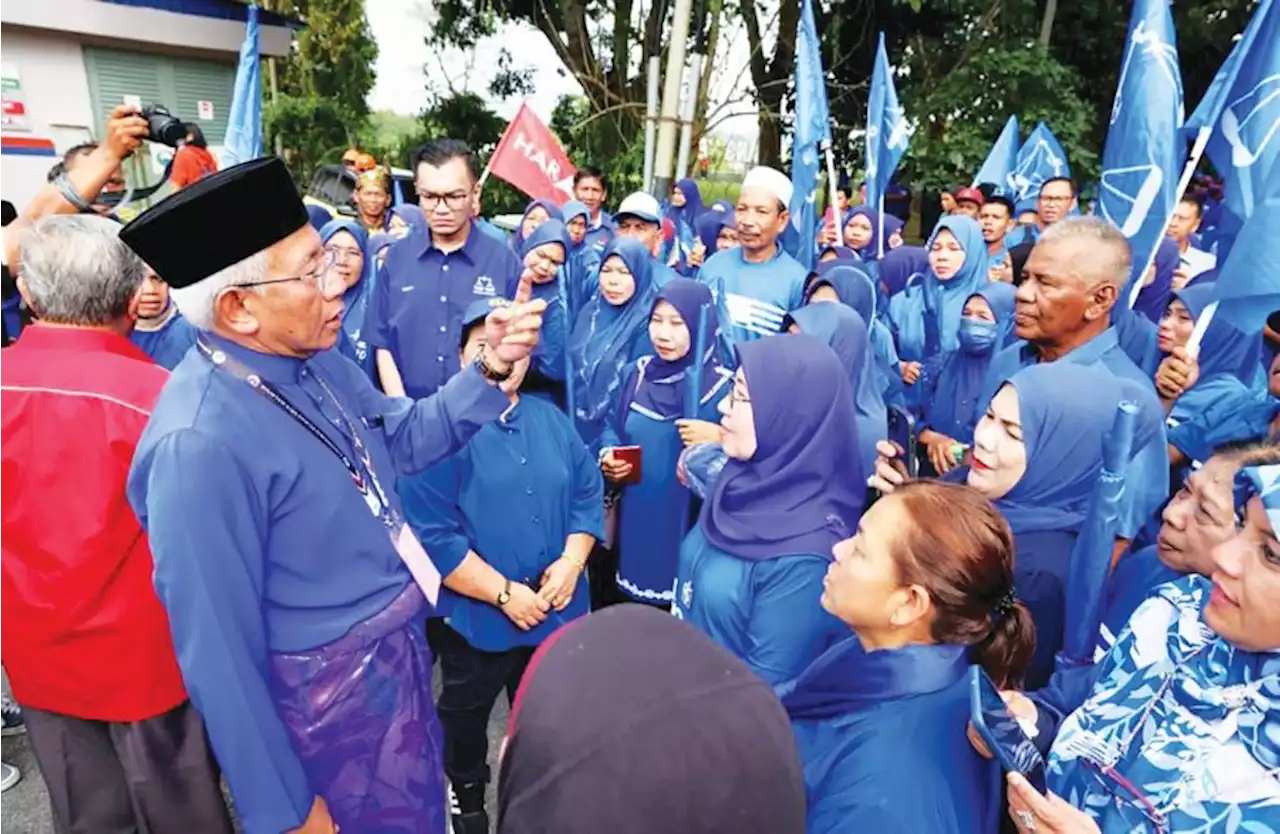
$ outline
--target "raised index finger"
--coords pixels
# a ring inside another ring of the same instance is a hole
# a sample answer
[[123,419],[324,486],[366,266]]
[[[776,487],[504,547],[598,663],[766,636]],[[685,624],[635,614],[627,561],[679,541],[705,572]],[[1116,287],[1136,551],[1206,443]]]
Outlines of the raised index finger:
[[522,273],[518,285],[514,300],[515,305],[520,305],[529,301],[531,297],[533,279],[532,272],[526,269]]

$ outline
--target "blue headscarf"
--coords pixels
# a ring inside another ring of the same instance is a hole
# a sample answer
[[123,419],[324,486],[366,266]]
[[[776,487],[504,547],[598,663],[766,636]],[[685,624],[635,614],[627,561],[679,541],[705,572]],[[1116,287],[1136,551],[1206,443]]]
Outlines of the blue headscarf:
[[573,331],[569,346],[575,378],[577,420],[596,422],[617,402],[617,391],[637,339],[648,339],[647,324],[657,292],[653,278],[653,260],[647,248],[632,239],[618,237],[611,240],[602,253],[601,268],[614,256],[620,258],[631,274],[635,284],[635,291],[627,302],[619,306],[610,305],[599,292],[583,307]]
[[980,415],[978,411],[987,374],[992,358],[1002,349],[1013,329],[1016,290],[1009,284],[991,283],[971,295],[985,298],[995,317],[996,337],[994,344],[983,350],[966,344],[965,340],[939,364],[931,401],[923,404],[928,427],[965,444],[972,443],[974,427]]
[[344,332],[354,341],[358,341],[360,331],[363,325],[369,300],[372,296],[377,269],[376,262],[369,249],[369,237],[367,232],[359,222],[352,218],[340,217],[325,224],[319,231],[322,242],[326,245],[337,232],[344,231],[352,235],[356,241],[363,255],[363,265],[361,278],[356,284],[345,291],[343,297],[344,308],[341,317]]
[[[1223,319],[1215,316],[1206,329],[1197,358],[1199,366],[1199,379],[1203,381],[1216,375],[1225,374],[1233,376],[1249,387],[1257,387],[1259,369],[1262,365],[1263,340],[1260,334],[1245,334]],[[1215,286],[1211,283],[1186,287],[1171,294],[1186,306],[1192,317],[1198,321],[1205,309],[1214,299]]]
[[788,555],[817,554],[830,558],[833,545],[854,532],[863,508],[865,485],[857,439],[857,418],[847,373],[830,347],[811,337],[797,334],[780,334],[737,344],[738,363],[747,381],[758,447],[749,461],[728,460],[703,508],[699,522],[710,545],[746,561],[761,561]]
[[733,228],[735,224],[735,216],[733,210],[721,211],[712,209],[703,211],[695,220],[694,229],[705,250],[704,259],[712,256],[718,251],[717,246],[720,231],[724,228]]
[[892,318],[898,334],[898,346],[903,358],[926,359],[939,353],[954,350],[958,347],[957,333],[964,304],[971,295],[989,283],[986,245],[980,226],[967,216],[951,215],[941,219],[930,238],[926,248],[930,248],[944,229],[954,236],[966,257],[956,273],[947,281],[939,280],[931,267],[925,273],[919,286],[895,297],[891,303]]
[[700,217],[704,210],[702,199],[696,182],[689,178],[682,178],[675,183],[675,189],[680,191],[684,195],[685,205],[681,207],[670,205],[666,216],[677,224],[684,224],[692,231],[696,219]]
[[[846,263],[856,263],[860,261],[859,254],[849,247],[841,245],[827,245],[819,253],[819,260],[815,270],[820,269],[823,264]],[[836,257],[835,261],[821,261],[821,257],[829,253],[834,253]]]
[[[1138,382],[1119,378],[1104,368],[1060,361],[1032,365],[1015,373],[1006,381],[1017,393],[1027,463],[1025,472],[1012,489],[994,503],[1009,523],[1015,537],[1024,533],[1053,530],[1078,531],[1088,514],[1088,505],[1101,470],[1104,437],[1113,425],[1119,403],[1125,400],[1137,402],[1144,396]],[[1141,408],[1131,449],[1140,451],[1159,430],[1161,416]]]
[[564,221],[561,209],[552,201],[545,199],[535,199],[528,204],[521,217],[521,221],[515,228],[512,239],[512,246],[517,253],[521,252],[524,244],[523,223],[534,208],[541,207],[546,211],[550,219]]
[[906,289],[913,276],[922,276],[929,269],[927,249],[916,246],[902,246],[886,254],[879,262],[879,280],[887,294],[891,297]]
[[552,218],[541,225],[523,242],[518,252],[522,259],[539,247],[551,243],[559,243],[564,249],[567,257],[570,246],[570,238],[565,223],[558,219]]
[[[1158,246],[1153,263],[1156,272],[1153,282],[1141,289],[1132,309],[1157,324],[1168,306],[1172,290],[1173,277],[1180,260],[1180,253],[1177,242],[1167,236],[1162,238]],[[1118,302],[1127,303],[1127,295]]]
[[590,224],[590,212],[587,206],[583,203],[577,200],[567,200],[560,209],[564,223],[567,224],[573,219],[580,216]]
[[[877,260],[878,243],[877,238],[879,227],[877,212],[865,206],[855,208],[844,217],[844,224],[846,228],[855,217],[862,216],[868,221],[871,227],[871,235],[869,243],[861,247],[853,247],[847,243],[847,238],[842,228],[841,240],[856,252],[864,260]],[[885,247],[886,254],[889,249],[886,238]]]
[[306,209],[310,225],[318,231],[333,220],[334,216],[332,212],[322,206],[314,204],[307,204]]
[[815,270],[815,275],[810,281],[805,292],[805,301],[807,305],[818,288],[828,286],[834,290],[842,303],[850,307],[866,322],[872,321],[876,314],[876,294],[873,282],[863,269],[853,263],[837,260],[820,263]]
[[831,347],[847,371],[852,388],[858,424],[858,438],[864,472],[871,473],[877,456],[875,444],[887,437],[887,412],[882,394],[883,384],[869,342],[868,331],[864,319],[852,308],[843,304],[811,304],[791,312],[789,316],[803,334],[816,338]]
[[650,314],[660,301],[667,301],[677,310],[689,330],[690,349],[681,357],[667,362],[655,353],[646,366],[643,382],[635,391],[633,401],[666,419],[683,417],[687,385],[685,381],[688,370],[694,364],[700,308],[706,304],[707,313],[704,355],[701,359],[700,400],[721,380],[717,371],[716,348],[719,336],[716,308],[710,290],[695,280],[675,277],[660,290],[651,307]]

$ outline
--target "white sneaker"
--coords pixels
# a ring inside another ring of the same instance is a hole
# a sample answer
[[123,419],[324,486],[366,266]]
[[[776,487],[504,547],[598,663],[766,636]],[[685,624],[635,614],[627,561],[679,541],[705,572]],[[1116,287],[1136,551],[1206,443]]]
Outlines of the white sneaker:
[[6,763],[0,763],[0,793],[8,790],[20,781],[21,777],[21,773],[17,768]]

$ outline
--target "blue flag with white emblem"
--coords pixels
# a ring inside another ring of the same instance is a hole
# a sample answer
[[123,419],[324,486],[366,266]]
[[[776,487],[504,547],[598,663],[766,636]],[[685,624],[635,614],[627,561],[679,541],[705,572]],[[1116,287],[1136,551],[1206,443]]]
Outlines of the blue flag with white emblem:
[[1194,136],[1203,131],[1212,131],[1205,151],[1224,182],[1224,205],[1217,231],[1217,252],[1219,264],[1223,262],[1237,236],[1266,193],[1270,176],[1280,154],[1280,46],[1280,4],[1272,0],[1261,0],[1244,32],[1185,126],[1185,133]]
[[1051,179],[1070,176],[1070,170],[1066,154],[1061,145],[1045,123],[1041,122],[1035,128],[1019,150],[1015,169],[1009,179],[1014,202],[1037,198],[1043,183]]
[[1134,274],[1144,271],[1162,237],[1178,197],[1178,183],[1186,148],[1180,136],[1184,115],[1183,94],[1172,14],[1168,0],[1135,0],[1107,135],[1099,187],[1099,213],[1119,228],[1131,244]]
[[790,207],[790,226],[784,239],[784,249],[807,268],[813,268],[818,213],[817,196],[821,172],[822,143],[831,141],[830,119],[818,37],[814,20],[811,0],[804,0],[796,37],[795,92],[795,120],[791,153],[792,159],[791,177],[794,189]]
[[258,158],[262,155],[262,86],[259,56],[259,39],[258,6],[250,5],[247,10],[247,19],[245,37],[241,47],[224,142],[224,148],[220,156],[221,167],[226,168],[236,164]]
[[1261,332],[1267,315],[1280,308],[1280,248],[1276,242],[1276,230],[1280,229],[1280,163],[1272,166],[1268,180],[1258,191],[1252,211],[1225,261],[1220,261],[1220,279],[1215,282],[1217,307],[1216,316],[1229,322],[1242,332],[1250,334]]
[[[866,132],[866,202],[869,207],[878,209],[881,205],[892,175],[908,146],[913,130],[898,99],[887,54],[884,35],[880,32],[870,91]],[[882,238],[877,244],[878,251],[883,254],[885,242]],[[882,221],[877,228],[884,229]]]
[[1016,168],[1019,149],[1019,128],[1016,116],[1010,116],[973,181],[974,187],[987,183],[997,185],[997,193],[1004,194],[1009,190],[1009,178]]

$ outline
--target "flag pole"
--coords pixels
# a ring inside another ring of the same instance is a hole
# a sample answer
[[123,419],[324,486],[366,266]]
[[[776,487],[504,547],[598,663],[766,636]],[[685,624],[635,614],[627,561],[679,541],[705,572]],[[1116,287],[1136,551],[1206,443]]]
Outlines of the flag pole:
[[884,222],[884,207],[885,195],[881,190],[878,197],[877,248],[877,258],[883,258],[884,254]]
[[838,185],[831,139],[823,143],[825,152],[828,182],[829,201],[835,223],[835,228],[839,244],[843,245],[843,226],[841,213],[838,204],[837,189]]
[[[1200,127],[1189,157],[1180,177],[1176,191],[1176,198],[1161,229],[1167,231],[1179,203],[1183,198],[1210,139],[1212,134],[1212,128],[1208,126]],[[1158,247],[1158,243],[1149,254],[1141,271],[1136,274],[1138,278],[1129,294],[1128,305],[1132,310],[1143,288],[1146,273],[1154,261]],[[1209,313],[1209,307],[1202,312],[1202,317],[1213,317]],[[1192,333],[1198,348],[1199,341]],[[1201,338],[1204,332],[1200,331]]]

